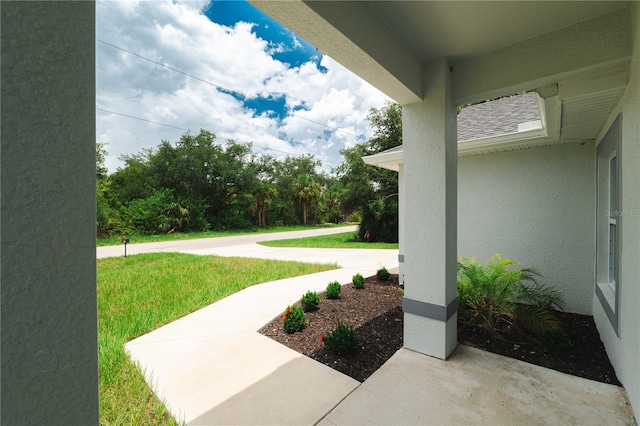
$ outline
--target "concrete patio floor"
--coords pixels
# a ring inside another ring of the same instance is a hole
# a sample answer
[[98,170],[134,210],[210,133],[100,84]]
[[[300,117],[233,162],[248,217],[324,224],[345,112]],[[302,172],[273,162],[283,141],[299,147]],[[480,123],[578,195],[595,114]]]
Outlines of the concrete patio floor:
[[320,425],[562,425],[634,425],[634,418],[626,393],[622,388],[569,375],[460,344],[450,358],[444,361],[404,349],[399,351],[323,419]]

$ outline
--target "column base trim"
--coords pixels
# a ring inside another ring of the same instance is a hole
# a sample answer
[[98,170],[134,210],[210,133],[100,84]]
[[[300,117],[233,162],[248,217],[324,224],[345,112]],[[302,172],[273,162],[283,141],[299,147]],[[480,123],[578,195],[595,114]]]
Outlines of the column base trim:
[[447,306],[433,304],[404,297],[403,300],[403,312],[408,313],[444,322],[448,321],[458,310],[458,297],[454,298]]

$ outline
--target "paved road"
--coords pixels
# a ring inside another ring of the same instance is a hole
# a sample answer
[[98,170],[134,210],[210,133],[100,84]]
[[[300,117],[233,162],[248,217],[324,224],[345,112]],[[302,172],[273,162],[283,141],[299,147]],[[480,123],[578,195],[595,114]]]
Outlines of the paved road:
[[[219,248],[237,246],[244,246],[254,244],[260,241],[264,241],[299,238],[322,235],[327,235],[346,232],[355,232],[358,226],[348,226],[346,227],[337,227],[299,231],[295,231],[261,234],[253,234],[225,237],[170,241],[162,242],[131,244],[127,245],[127,255],[156,252],[175,252],[205,254],[217,254],[209,251]],[[114,257],[124,255],[124,245],[115,246],[97,247],[97,258]]]

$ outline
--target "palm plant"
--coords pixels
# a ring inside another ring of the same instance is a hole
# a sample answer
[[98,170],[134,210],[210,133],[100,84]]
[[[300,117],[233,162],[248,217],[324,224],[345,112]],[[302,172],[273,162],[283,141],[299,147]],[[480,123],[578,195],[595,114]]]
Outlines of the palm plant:
[[534,268],[512,268],[517,262],[503,258],[499,254],[495,254],[484,265],[471,258],[462,258],[458,263],[458,279],[457,286],[460,317],[464,325],[475,325],[496,335],[504,327],[520,327],[537,334],[558,328],[558,323],[550,308],[564,309],[564,298],[559,291],[538,281],[541,276]]
[[311,206],[318,202],[321,192],[321,186],[309,175],[303,174],[298,177],[295,183],[295,193],[294,198],[302,203],[303,211],[303,224],[306,225],[307,223],[308,212]]

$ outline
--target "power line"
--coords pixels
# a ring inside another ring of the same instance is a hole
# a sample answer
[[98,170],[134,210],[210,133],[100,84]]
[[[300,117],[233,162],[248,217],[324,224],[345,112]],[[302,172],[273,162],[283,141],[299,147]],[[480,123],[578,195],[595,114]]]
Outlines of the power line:
[[[186,131],[188,132],[191,130],[176,126],[158,122],[146,119],[112,111],[100,108],[96,108],[96,110],[113,114],[122,116],[133,119],[151,123]],[[288,155],[295,155],[295,154],[288,152],[261,145],[256,144],[253,142],[247,142],[254,146],[263,149],[277,152],[282,153]],[[221,138],[227,142],[233,139],[225,138]],[[242,140],[238,142],[243,142]]]
[[236,93],[237,92],[226,89],[221,86],[190,74],[154,60],[141,55],[123,48],[99,39],[95,39],[99,42],[119,50],[123,51],[139,58],[153,63],[157,65],[168,69],[205,83],[225,92]]
[[322,126],[326,127],[335,131],[340,132],[353,137],[358,138],[359,136],[354,135],[344,131],[338,128],[335,128],[321,123],[302,116],[292,113],[291,114],[291,115],[305,120]]
[[130,118],[151,123],[160,125],[177,129],[186,131],[190,131],[191,130],[171,125],[158,122],[142,118],[129,115],[112,111],[96,107],[96,110],[105,112]]
[[[225,93],[233,94],[246,100],[246,95],[236,91],[228,89],[216,84],[172,67],[149,58],[100,39],[95,39],[99,42],[109,46],[155,64],[199,81],[212,86]],[[353,137],[358,138],[359,136],[346,132],[338,128],[332,127],[322,123],[315,121],[294,113],[290,113],[291,116],[294,116],[330,129]]]

